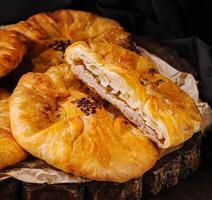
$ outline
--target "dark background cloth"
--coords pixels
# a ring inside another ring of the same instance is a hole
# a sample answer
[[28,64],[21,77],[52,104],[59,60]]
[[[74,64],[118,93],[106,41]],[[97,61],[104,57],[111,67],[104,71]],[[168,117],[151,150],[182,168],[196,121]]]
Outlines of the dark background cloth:
[[138,35],[147,35],[160,40],[178,51],[180,55],[188,59],[198,72],[200,84],[200,93],[202,100],[207,101],[212,105],[212,50],[210,45],[212,44],[212,30],[208,21],[211,9],[209,1],[203,0],[160,0],[162,1],[156,0],[44,0],[0,0],[0,24],[8,24],[23,20],[36,13],[44,11],[51,11],[63,8],[67,8],[90,11],[100,15],[114,19],[118,21],[129,31]]
[[[197,69],[198,75],[201,100],[208,101],[211,106],[212,104],[212,31],[210,20],[210,14],[212,10],[210,6],[210,1],[202,0],[0,0],[0,25],[14,23],[23,20],[36,13],[46,11],[51,11],[64,8],[67,9],[74,9],[90,11],[100,15],[114,19],[120,22],[125,29],[137,35],[147,35],[164,42],[164,43],[172,48],[177,50],[179,54],[188,60]],[[209,137],[210,139],[205,141],[207,146],[206,150],[212,161],[212,137],[210,133]]]

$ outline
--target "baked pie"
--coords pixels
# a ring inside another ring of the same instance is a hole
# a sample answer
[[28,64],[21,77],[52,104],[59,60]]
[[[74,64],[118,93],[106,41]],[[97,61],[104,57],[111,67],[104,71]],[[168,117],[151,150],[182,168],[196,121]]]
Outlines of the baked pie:
[[13,137],[11,133],[10,125],[9,112],[9,99],[10,93],[5,90],[1,88],[0,89],[0,169],[1,169],[7,166],[17,163],[25,158],[27,154],[26,153],[17,143]]
[[10,115],[12,132],[17,141],[23,148],[36,157],[44,160],[48,163],[61,170],[93,180],[124,182],[130,179],[141,176],[145,172],[151,168],[159,157],[159,152],[156,146],[137,128],[121,115],[103,101],[97,97],[76,78],[67,64],[63,64],[48,69],[46,73],[35,73],[31,72],[23,75],[13,93],[10,100]]
[[114,105],[131,121],[144,131],[144,134],[150,138],[161,148],[167,148],[176,146],[182,143],[191,137],[194,133],[200,129],[202,117],[193,99],[178,87],[170,80],[159,73],[152,61],[146,57],[140,56],[135,53],[114,44],[103,42],[99,42],[95,41],[87,42],[80,41],[73,44],[66,49],[65,56],[66,61],[72,66],[72,71],[87,85],[94,89],[100,96]]
[[64,62],[63,55],[65,48],[72,43],[78,41],[92,39],[96,41],[105,41],[115,43],[122,46],[127,47],[129,46],[129,34],[116,22],[110,19],[106,18],[100,17],[94,14],[86,12],[73,10],[57,10],[57,11],[45,13],[40,13],[35,15],[24,21],[19,22],[16,24],[8,25],[3,28],[16,31],[22,34],[28,38],[32,43],[28,42],[30,47],[31,52],[32,62],[35,67],[33,71],[38,72],[45,72],[47,68]]
[[22,60],[27,51],[27,48],[25,44],[20,38],[22,38],[23,37],[19,34],[11,31],[0,29],[0,77],[4,76],[10,72],[17,67]]

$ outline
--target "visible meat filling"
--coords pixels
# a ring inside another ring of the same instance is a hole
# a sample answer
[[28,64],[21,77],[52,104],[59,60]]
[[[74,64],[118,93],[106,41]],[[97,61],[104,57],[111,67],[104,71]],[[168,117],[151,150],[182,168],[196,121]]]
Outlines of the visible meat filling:
[[[125,99],[122,98],[121,91],[116,91],[116,93],[114,92],[114,88],[111,87],[110,84],[103,85],[102,82],[97,74],[94,74],[88,67],[87,69],[85,63],[80,59],[76,59],[78,60],[74,60],[74,63],[79,66],[83,67],[83,75],[86,76],[87,79],[90,79],[90,81],[97,83],[98,86],[94,87],[96,90],[99,85],[100,85],[102,92],[105,91],[103,92],[107,94],[111,97],[107,97],[110,98],[118,99],[119,103],[120,101],[123,106],[124,103],[125,108],[127,107],[126,111],[124,111],[124,109],[121,111],[128,113],[128,117],[132,120],[131,121],[138,125],[139,129],[140,128],[150,135],[151,138],[155,140],[156,139],[162,143],[164,143],[165,139],[163,135],[159,135],[156,131],[156,130],[149,126],[144,118],[140,113],[138,108],[132,108]],[[85,82],[86,82],[85,78],[83,78]]]

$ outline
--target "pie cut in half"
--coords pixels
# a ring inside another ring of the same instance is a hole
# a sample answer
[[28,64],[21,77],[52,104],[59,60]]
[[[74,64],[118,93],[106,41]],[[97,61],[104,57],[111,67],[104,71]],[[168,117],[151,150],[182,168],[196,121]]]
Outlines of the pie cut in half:
[[84,84],[75,78],[70,68],[67,64],[50,67],[46,73],[28,73],[22,76],[11,97],[10,104],[10,114],[12,131],[15,138],[23,148],[36,157],[44,160],[48,163],[57,168],[75,175],[94,180],[118,182],[124,182],[141,175],[152,167],[159,157],[159,152],[156,146],[137,128],[128,121],[122,115],[118,115],[110,106],[104,104],[104,101],[85,88]]
[[202,117],[192,98],[190,97],[170,80],[159,73],[152,61],[148,58],[139,55],[114,44],[110,44],[105,42],[85,42],[81,41],[73,44],[66,49],[65,56],[66,61],[72,66],[72,70],[84,83],[92,88],[103,98],[118,108],[129,120],[135,124],[152,140],[161,148],[167,148],[176,146],[182,143],[191,137],[194,133],[200,129]]
[[27,51],[27,48],[25,44],[20,38],[21,37],[20,34],[14,32],[1,29],[0,30],[0,77],[3,77],[17,67],[22,60]]
[[5,90],[1,88],[0,89],[0,169],[17,163],[23,160],[27,155],[25,151],[19,146],[13,137],[11,133],[10,125],[9,112],[9,99],[10,93]]
[[25,36],[35,44],[33,45],[29,43],[31,47],[32,62],[34,66],[34,72],[44,72],[51,66],[59,64],[64,63],[63,55],[66,47],[72,43],[78,41],[92,39],[96,41],[105,41],[109,42],[114,43],[121,46],[128,47],[129,43],[129,35],[120,25],[120,24],[110,19],[101,17],[91,13],[81,11],[73,10],[58,10],[53,12],[41,13],[34,15],[25,21],[17,22],[19,23],[6,26],[3,28],[19,32]]

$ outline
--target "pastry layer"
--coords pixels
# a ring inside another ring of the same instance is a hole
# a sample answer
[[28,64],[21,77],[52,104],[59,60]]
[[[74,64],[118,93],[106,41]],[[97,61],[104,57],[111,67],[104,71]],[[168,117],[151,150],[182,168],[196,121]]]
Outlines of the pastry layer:
[[202,119],[201,115],[192,99],[172,82],[158,72],[156,68],[149,58],[140,56],[135,53],[110,43],[90,41],[91,42],[78,42],[73,44],[66,49],[65,56],[66,60],[72,67],[73,72],[84,82],[95,90],[100,95],[119,109],[126,117],[140,128],[150,138],[161,148],[167,148],[179,145],[191,137],[193,133],[199,130]]
[[61,170],[80,176],[94,180],[110,181],[117,182],[124,182],[133,178],[139,177],[153,166],[159,157],[159,152],[157,148],[142,132],[123,117],[115,108],[111,108],[108,104],[105,105],[103,100],[88,90],[74,75],[68,65],[60,65],[51,68],[45,73],[29,73],[24,75],[20,80],[11,97],[10,104],[10,114],[12,131],[14,136],[21,145],[26,150],[36,157],[44,160],[48,163]]
[[12,165],[19,162],[24,159],[27,155],[25,151],[20,147],[13,137],[11,133],[10,125],[9,112],[9,98],[10,94],[5,90],[1,88],[0,89],[0,169],[1,169],[10,165]]
[[52,12],[40,13],[32,16],[25,21],[21,21],[16,24],[5,26],[3,28],[21,33],[23,35],[28,39],[27,43],[30,49],[30,57],[32,57],[32,63],[34,67],[34,72],[44,72],[51,66],[57,65],[63,63],[64,63],[63,55],[66,47],[72,43],[78,41],[92,39],[96,41],[105,41],[117,44],[118,45],[126,47],[129,47],[129,33],[125,32],[123,28],[120,25],[120,24],[110,19],[101,17],[91,13],[87,12],[72,10],[59,10]]
[[22,42],[20,34],[16,33],[12,31],[8,31],[6,30],[0,29],[0,77],[4,76],[10,72],[17,67],[22,60],[27,51],[27,48],[24,42]]

